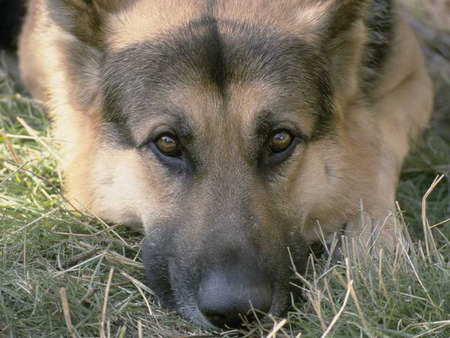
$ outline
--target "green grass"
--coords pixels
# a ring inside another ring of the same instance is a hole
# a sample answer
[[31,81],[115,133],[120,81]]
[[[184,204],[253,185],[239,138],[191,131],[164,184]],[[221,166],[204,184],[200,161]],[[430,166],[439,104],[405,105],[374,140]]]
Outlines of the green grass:
[[[139,326],[147,337],[174,337],[208,333],[160,307],[143,283],[145,278],[140,256],[141,235],[126,228],[105,224],[88,213],[68,211],[67,202],[61,195],[61,175],[47,119],[40,104],[15,93],[10,79],[2,78],[0,82],[0,129],[4,132],[0,137],[0,337],[97,337],[103,332],[106,337],[139,337]],[[329,265],[325,258],[310,259],[307,276],[298,278],[297,284],[303,289],[305,300],[297,304],[285,319],[269,319],[266,323],[252,324],[240,333],[245,336],[300,337],[320,337],[326,330],[334,337],[450,337],[450,223],[432,226],[450,217],[450,144],[430,132],[405,163],[398,194],[398,199],[414,242],[410,250],[400,248],[395,256],[384,254],[381,258],[364,256],[357,260],[347,260],[345,264]],[[422,199],[435,178],[442,173],[446,175],[426,200],[428,224],[422,224]],[[238,331],[230,331],[223,336],[235,336]]]

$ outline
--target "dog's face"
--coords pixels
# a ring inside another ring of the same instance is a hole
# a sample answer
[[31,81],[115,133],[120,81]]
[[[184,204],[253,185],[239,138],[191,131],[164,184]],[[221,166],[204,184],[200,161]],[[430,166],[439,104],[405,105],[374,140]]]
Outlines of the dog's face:
[[[100,147],[116,149],[108,159],[101,159],[118,173],[110,176],[112,182],[126,179],[130,195],[111,184],[99,187],[102,203],[107,204],[111,195],[128,201],[137,206],[134,210],[146,229],[144,256],[150,286],[165,304],[206,325],[235,325],[240,316],[232,316],[227,312],[235,311],[244,314],[250,309],[249,299],[257,310],[282,314],[290,303],[292,263],[301,271],[307,257],[308,247],[302,233],[305,218],[307,213],[305,201],[315,194],[304,181],[326,184],[326,168],[306,164],[314,160],[315,147],[331,137],[333,118],[331,90],[324,60],[315,50],[299,39],[280,36],[271,30],[205,17],[160,37],[156,42],[145,42],[107,55],[102,72],[103,87],[106,106]],[[122,166],[128,167],[128,175],[116,169]]]
[[[236,14],[237,2],[227,10],[226,2],[218,7],[211,1],[200,4],[177,3],[187,11],[181,23],[160,29],[146,35],[138,30],[127,40],[112,34],[101,50],[93,42],[97,35],[74,31],[80,38],[65,45],[76,100],[97,107],[95,142],[90,142],[87,190],[93,209],[100,215],[113,221],[143,224],[146,236],[143,254],[149,285],[164,305],[177,310],[190,319],[207,327],[237,326],[251,308],[281,316],[299,289],[291,284],[295,269],[303,271],[311,244],[343,226],[361,196],[352,180],[358,175],[350,162],[359,152],[344,135],[345,126],[337,97],[351,92],[351,88],[340,89],[338,94],[333,84],[352,82],[357,73],[358,47],[352,43],[361,38],[357,25],[361,18],[357,1],[350,1],[344,6],[325,1],[318,5],[285,1],[279,24],[271,21],[270,14],[249,16]],[[142,10],[134,9],[138,2],[128,2],[123,11],[108,13],[110,33],[115,19],[122,24],[139,21],[143,31]],[[95,82],[85,87],[96,88],[87,94],[82,87],[94,72]],[[347,47],[341,49],[340,30],[349,40]],[[55,12],[56,21],[66,20],[63,9]],[[86,5],[74,0],[76,10],[81,11]],[[359,179],[359,190],[365,190],[364,179]],[[298,23],[293,29],[282,21],[289,19],[291,24]],[[328,12],[339,17],[341,21],[334,22]],[[89,62],[80,62],[86,55],[90,56]],[[335,75],[336,68],[345,81]],[[315,26],[300,33],[308,25]]]

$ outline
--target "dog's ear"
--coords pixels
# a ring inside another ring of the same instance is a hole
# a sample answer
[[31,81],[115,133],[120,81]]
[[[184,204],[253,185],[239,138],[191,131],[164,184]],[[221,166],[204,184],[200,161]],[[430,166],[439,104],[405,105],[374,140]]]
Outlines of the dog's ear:
[[352,28],[365,18],[371,0],[307,0],[301,2],[298,17],[298,22],[305,33],[310,34],[310,38],[320,40],[325,43],[329,42],[343,34],[347,33]]
[[365,20],[368,14],[368,10],[370,1],[366,0],[327,0],[326,2],[329,7],[328,18],[328,22],[324,28],[326,32],[325,34],[325,38],[331,40],[338,38],[340,35],[348,33],[353,28],[357,26],[361,22]]
[[47,0],[47,6],[50,16],[54,22],[62,28],[66,32],[71,34],[81,41],[92,46],[102,47],[105,26],[105,22],[110,15],[126,6],[132,0]]
[[[101,101],[100,85],[100,74],[105,46],[105,39],[106,23],[109,17],[135,0],[45,0],[45,8],[50,19],[50,23],[53,33],[49,35],[51,39],[50,43],[56,52],[58,60],[58,67],[56,71],[60,73],[62,78],[67,84],[59,87],[70,88],[65,95],[66,101],[75,110],[89,114],[98,109]],[[52,88],[51,92],[55,100],[63,100],[54,97],[60,89]]]
[[367,42],[369,32],[366,26],[367,19],[370,14],[371,5],[376,0],[307,0],[302,3],[298,18],[301,29],[300,33],[309,41],[320,49],[328,60],[333,86],[339,96],[350,97],[356,94],[359,87],[360,71],[364,56],[364,49]]

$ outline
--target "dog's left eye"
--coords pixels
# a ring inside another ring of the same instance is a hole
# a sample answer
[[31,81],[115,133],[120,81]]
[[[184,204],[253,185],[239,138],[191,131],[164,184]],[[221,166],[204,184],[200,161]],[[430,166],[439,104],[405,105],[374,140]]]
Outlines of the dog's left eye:
[[279,131],[275,133],[274,133],[270,140],[269,147],[271,152],[274,153],[281,153],[287,150],[291,145],[293,143],[294,137],[293,135],[286,131]]

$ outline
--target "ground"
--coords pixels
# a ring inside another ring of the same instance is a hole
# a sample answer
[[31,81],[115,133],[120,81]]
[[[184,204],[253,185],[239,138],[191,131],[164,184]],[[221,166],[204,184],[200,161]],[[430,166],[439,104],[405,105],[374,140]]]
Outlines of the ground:
[[[174,337],[212,334],[194,326],[160,307],[148,288],[143,283],[145,279],[140,256],[141,235],[128,229],[103,222],[88,212],[67,211],[67,202],[61,194],[62,175],[58,166],[57,141],[52,139],[48,121],[40,103],[29,98],[14,78],[14,70],[3,62],[0,71],[0,337],[70,336],[75,337],[101,336],[106,337]],[[298,276],[297,284],[303,289],[304,300],[296,304],[286,319],[272,318],[265,323],[255,323],[239,332],[247,337],[319,337],[323,335],[338,337],[450,337],[450,181],[450,4],[444,0],[403,0],[422,42],[436,90],[436,106],[431,128],[414,148],[404,165],[398,195],[399,207],[403,212],[396,216],[405,218],[413,244],[412,248],[400,247],[396,255],[384,253],[382,257],[365,257],[331,266],[325,257],[310,260],[306,277]],[[238,335],[237,330],[220,334],[230,337]],[[438,177],[442,177],[436,186],[431,184]]]

